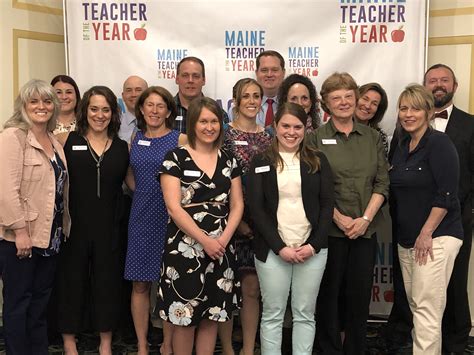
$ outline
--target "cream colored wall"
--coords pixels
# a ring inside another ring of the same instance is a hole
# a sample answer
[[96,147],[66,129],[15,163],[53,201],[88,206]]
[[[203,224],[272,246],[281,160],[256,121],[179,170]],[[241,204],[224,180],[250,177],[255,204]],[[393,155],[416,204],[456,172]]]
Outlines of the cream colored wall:
[[[0,68],[1,72],[0,89],[0,125],[11,115],[13,101],[19,87],[32,78],[40,78],[48,81],[56,74],[65,73],[64,41],[63,30],[62,0],[0,0],[0,38],[1,44]],[[459,80],[459,87],[455,99],[456,105],[465,110],[474,114],[474,8],[472,0],[431,0],[430,9],[429,32],[428,65],[440,62],[445,63],[453,68]],[[472,319],[474,323],[474,248],[473,250],[469,286]]]
[[62,5],[62,0],[0,0],[0,40],[1,44],[0,67],[1,72],[0,79],[0,126],[11,115],[13,102],[18,92],[18,88],[32,78],[39,78],[49,82],[55,75],[66,73],[65,65]]

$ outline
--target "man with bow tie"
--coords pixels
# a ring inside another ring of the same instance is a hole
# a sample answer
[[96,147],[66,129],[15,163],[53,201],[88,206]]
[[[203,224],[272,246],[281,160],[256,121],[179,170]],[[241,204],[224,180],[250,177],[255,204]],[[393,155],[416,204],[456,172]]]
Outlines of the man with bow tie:
[[[456,259],[447,292],[447,302],[443,317],[442,332],[442,340],[443,354],[464,354],[471,329],[471,319],[467,289],[468,285],[468,274],[472,240],[472,201],[474,181],[474,116],[455,107],[453,103],[453,98],[458,86],[458,82],[452,69],[445,64],[437,64],[430,67],[425,73],[423,85],[432,92],[435,100],[435,112],[432,124],[433,128],[446,133],[454,143],[459,157],[460,166],[459,197],[461,204],[462,222],[464,230],[464,241]],[[393,264],[395,299],[385,332],[386,347],[390,350],[397,350],[410,342],[410,331],[413,326],[411,313],[405,292],[399,264],[397,248],[393,248]],[[389,160],[393,153],[393,149],[397,144],[398,139],[394,134],[389,155]]]
[[436,64],[428,69],[424,77],[424,86],[432,92],[435,99],[435,106],[436,112],[432,124],[435,129],[446,133],[452,140],[458,153],[460,164],[459,199],[461,203],[462,219],[464,231],[464,239],[463,244],[456,259],[448,288],[447,302],[443,318],[442,330],[443,340],[442,338],[443,351],[449,354],[463,353],[466,346],[471,328],[471,320],[467,288],[468,283],[469,258],[471,253],[472,237],[472,198],[474,167],[474,117],[453,105],[453,100],[458,84],[453,70],[444,64]]

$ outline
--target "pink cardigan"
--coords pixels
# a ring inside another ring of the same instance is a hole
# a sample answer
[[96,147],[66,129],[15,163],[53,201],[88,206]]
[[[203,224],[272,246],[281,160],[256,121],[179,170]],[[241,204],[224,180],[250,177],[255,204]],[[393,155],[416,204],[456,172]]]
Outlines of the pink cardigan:
[[[15,235],[13,230],[27,227],[34,247],[43,248],[48,247],[51,236],[55,199],[55,174],[48,157],[34,135],[30,130],[26,131],[18,128],[6,128],[0,135],[0,237],[9,241],[15,241]],[[68,207],[68,194],[69,180],[67,179],[64,190],[64,205],[63,228],[65,236],[69,235],[70,225],[70,219]],[[49,136],[54,148],[66,166],[66,160],[62,146],[50,132]]]

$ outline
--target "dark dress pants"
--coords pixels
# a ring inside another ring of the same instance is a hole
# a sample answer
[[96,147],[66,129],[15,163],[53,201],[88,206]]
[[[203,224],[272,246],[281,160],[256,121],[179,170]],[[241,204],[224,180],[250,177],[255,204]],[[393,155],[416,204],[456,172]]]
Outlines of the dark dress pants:
[[463,352],[467,345],[471,328],[471,321],[467,288],[468,288],[468,281],[469,261],[471,252],[472,240],[472,221],[471,202],[463,206],[462,215],[462,219],[464,231],[464,238],[463,243],[456,258],[453,270],[448,287],[447,294],[447,302],[443,317],[442,330],[442,340],[443,350],[449,352]]
[[3,281],[3,320],[6,351],[8,355],[37,355],[48,354],[48,344],[46,311],[54,279],[56,264],[56,256],[44,257],[33,253],[32,258],[19,259],[16,255],[17,250],[14,242],[0,241],[0,253],[4,258],[4,264],[2,277]]
[[[375,262],[376,246],[377,241],[375,233],[371,238],[358,238],[354,240],[346,238],[328,237],[328,259],[317,302],[316,321],[316,336],[323,354],[338,354],[359,355],[365,353],[367,323],[373,280],[373,271]],[[345,339],[343,344],[341,340],[341,330],[345,331]],[[343,310],[340,299],[343,294]]]

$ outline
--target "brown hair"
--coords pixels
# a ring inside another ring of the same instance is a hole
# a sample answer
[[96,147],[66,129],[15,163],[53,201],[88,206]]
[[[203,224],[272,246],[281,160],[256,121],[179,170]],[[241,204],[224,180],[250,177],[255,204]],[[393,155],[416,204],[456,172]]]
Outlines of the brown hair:
[[110,107],[112,115],[110,122],[107,128],[107,133],[109,138],[114,138],[118,133],[121,124],[120,117],[120,110],[117,102],[117,98],[110,88],[103,86],[94,86],[86,91],[80,102],[77,115],[77,120],[76,129],[79,134],[85,136],[89,128],[89,124],[87,119],[88,115],[88,110],[91,97],[95,95],[100,95],[104,97]]
[[321,107],[326,113],[331,114],[331,113],[327,105],[328,96],[331,92],[342,89],[349,90],[353,90],[355,94],[356,98],[356,103],[359,98],[358,87],[355,81],[351,75],[346,72],[340,73],[336,72],[332,74],[323,82],[320,93],[321,95]]
[[262,57],[275,57],[279,60],[281,69],[284,71],[285,71],[285,61],[282,55],[278,52],[274,50],[265,50],[258,55],[256,59],[256,71],[257,69],[257,72],[260,67],[260,61]]
[[[317,148],[308,144],[306,134],[305,134],[302,141],[299,146],[297,153],[301,161],[308,165],[309,169],[309,173],[314,173],[318,171],[320,167],[320,159],[316,153],[320,151]],[[305,127],[307,119],[307,115],[302,106],[295,103],[287,102],[280,106],[275,116],[274,121],[275,130],[276,132],[276,127],[284,114],[289,114],[297,118],[303,125]],[[275,134],[271,144],[264,153],[266,157],[276,169],[280,169],[281,172],[284,167],[284,162],[279,152],[278,144],[278,140]]]
[[256,85],[259,89],[261,98],[263,99],[263,89],[259,83],[254,79],[250,78],[244,78],[237,81],[233,88],[233,95],[234,103],[233,112],[234,118],[238,117],[239,110],[244,90],[249,86],[252,85]]
[[379,104],[373,118],[368,121],[368,125],[373,128],[379,128],[379,124],[383,118],[388,106],[388,100],[387,95],[384,89],[378,83],[372,82],[361,86],[359,89],[359,98],[371,90],[377,92],[381,97]]
[[80,92],[78,87],[74,79],[69,76],[65,75],[56,75],[51,81],[51,86],[55,87],[54,86],[57,82],[61,82],[66,83],[72,86],[74,90],[76,98],[76,104],[74,108],[74,112],[77,113],[80,100],[81,100]]
[[190,62],[194,62],[200,65],[202,70],[202,75],[204,79],[205,77],[205,67],[204,62],[200,59],[196,57],[192,56],[191,56],[183,58],[179,63],[178,63],[176,71],[176,74],[179,75],[181,65],[185,62],[189,61]]
[[280,106],[284,103],[288,101],[288,94],[292,86],[296,84],[301,84],[305,86],[308,90],[310,97],[311,102],[311,106],[308,114],[311,118],[311,123],[314,130],[320,126],[320,117],[319,102],[316,89],[312,81],[308,77],[298,74],[290,74],[282,83],[278,95],[278,102]]
[[219,122],[220,130],[218,138],[214,141],[213,146],[220,148],[222,144],[223,140],[224,133],[223,120],[223,112],[219,105],[218,105],[216,101],[210,98],[202,96],[197,98],[193,99],[190,104],[187,112],[186,123],[186,131],[189,145],[194,149],[196,144],[196,133],[195,128],[204,107],[217,116]]
[[162,98],[166,105],[169,112],[169,116],[165,120],[165,126],[170,129],[174,129],[173,128],[174,121],[177,115],[177,109],[173,97],[170,92],[166,89],[162,87],[158,86],[151,86],[141,93],[137,101],[135,107],[135,114],[137,121],[137,128],[143,131],[146,129],[146,123],[143,114],[141,110],[147,98],[152,94],[156,94]]

